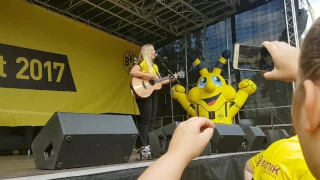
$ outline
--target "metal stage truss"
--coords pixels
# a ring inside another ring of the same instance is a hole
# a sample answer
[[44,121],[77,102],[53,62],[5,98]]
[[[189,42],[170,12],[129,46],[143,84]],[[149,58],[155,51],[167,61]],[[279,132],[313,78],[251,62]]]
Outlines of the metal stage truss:
[[293,46],[299,48],[299,41],[297,24],[295,7],[299,5],[295,5],[295,4],[294,0],[284,0],[284,5],[286,21],[287,33],[288,39],[288,43]]
[[[287,34],[288,39],[288,43],[292,46],[299,48],[300,47],[299,42],[298,30],[297,26],[296,13],[296,6],[298,6],[298,4],[295,5],[295,0],[284,0],[284,6],[286,22]],[[296,87],[294,81],[292,84],[293,91],[295,91]],[[299,3],[304,3],[300,1],[302,0],[298,0]]]
[[171,40],[180,37],[197,29],[200,29],[206,26],[226,19],[236,13],[239,8],[248,4],[248,7],[253,8],[268,2],[256,2],[252,1],[241,2],[237,0],[148,0],[68,0],[64,1],[56,0],[24,0],[27,1],[76,20],[139,45],[147,43],[152,43],[158,45],[162,45],[167,43]]

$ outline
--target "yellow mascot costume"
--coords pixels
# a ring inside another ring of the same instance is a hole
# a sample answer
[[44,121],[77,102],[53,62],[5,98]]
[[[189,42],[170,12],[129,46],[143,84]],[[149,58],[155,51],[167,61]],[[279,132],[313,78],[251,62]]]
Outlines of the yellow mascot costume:
[[222,55],[211,73],[204,66],[198,58],[192,63],[198,68],[198,69],[201,76],[197,82],[197,86],[191,89],[188,93],[188,96],[185,92],[185,88],[180,85],[176,85],[172,87],[173,98],[179,101],[183,108],[187,111],[190,116],[200,116],[208,118],[217,124],[233,124],[232,119],[239,111],[247,99],[249,95],[253,94],[256,90],[256,84],[252,81],[248,79],[242,80],[238,85],[239,89],[237,93],[232,86],[226,84],[226,82],[222,76],[220,75],[223,67],[227,60],[231,55],[231,51],[223,51]]

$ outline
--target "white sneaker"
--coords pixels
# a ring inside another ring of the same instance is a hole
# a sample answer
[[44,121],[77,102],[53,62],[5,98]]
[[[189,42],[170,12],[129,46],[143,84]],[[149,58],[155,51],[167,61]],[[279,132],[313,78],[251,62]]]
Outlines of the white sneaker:
[[141,150],[141,152],[143,155],[149,157],[147,156],[151,155],[150,149],[150,145],[146,146]]

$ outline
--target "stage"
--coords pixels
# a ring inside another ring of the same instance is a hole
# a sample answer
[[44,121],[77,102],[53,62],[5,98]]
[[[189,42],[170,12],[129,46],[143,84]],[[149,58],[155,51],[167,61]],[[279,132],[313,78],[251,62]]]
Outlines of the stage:
[[[131,156],[128,163],[80,168],[59,170],[40,170],[36,169],[34,163],[32,155],[22,155],[0,156],[0,179],[22,179],[29,180],[56,179],[65,180],[70,179],[74,180],[78,179],[82,180],[87,179],[93,180],[98,179],[111,179],[113,180],[118,179],[120,180],[137,179],[144,170],[154,162],[149,160],[139,161],[135,161],[140,155],[134,152]],[[228,153],[218,154],[207,156],[202,156],[194,159],[186,168],[181,179],[200,179],[233,180],[243,179],[243,171],[245,163],[248,159],[260,151],[252,151],[250,152]]]

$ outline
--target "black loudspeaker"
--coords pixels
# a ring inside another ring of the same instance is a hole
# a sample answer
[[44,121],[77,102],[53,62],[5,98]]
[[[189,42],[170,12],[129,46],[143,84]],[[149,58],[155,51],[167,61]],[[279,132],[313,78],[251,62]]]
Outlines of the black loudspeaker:
[[266,135],[266,139],[264,143],[264,148],[268,148],[271,144],[281,139],[289,138],[290,137],[286,130],[282,129],[278,129],[280,130],[268,130],[264,131],[265,135]]
[[263,132],[259,127],[247,126],[242,128],[246,136],[246,141],[245,150],[249,151],[256,150],[261,150],[263,148],[263,144],[266,138],[266,136]]
[[176,121],[163,127],[164,133],[166,137],[167,141],[167,146],[169,146],[171,140],[175,130],[179,124],[181,122]]
[[278,130],[280,139],[289,138],[290,137],[286,130],[284,129],[280,129]]
[[279,133],[279,131],[277,130],[267,130],[265,131],[264,132],[265,136],[266,134],[266,138],[264,143],[264,147],[265,149],[269,147],[270,145],[276,141],[280,140],[281,139]]
[[153,131],[148,134],[149,139],[150,149],[152,157],[161,157],[159,156],[167,152],[172,136],[175,130],[179,124],[181,122],[177,122],[177,121],[160,128]]
[[160,157],[160,154],[164,154],[166,151],[166,138],[163,131],[163,128],[159,128],[149,133],[148,135],[150,147],[150,149],[152,157],[156,158]]
[[209,140],[209,142],[203,151],[200,156],[202,156],[211,155],[212,153],[211,147],[211,143]]
[[93,114],[65,113],[57,112],[52,116],[33,141],[32,148],[35,164],[37,169],[59,169],[83,167],[90,166],[111,164],[128,162],[132,152],[138,133],[132,117],[128,115],[113,115]]
[[239,125],[233,125],[215,124],[216,128],[214,132],[213,136],[211,139],[211,150],[216,153],[236,152],[238,152],[239,151],[241,147],[243,142],[244,142],[245,134],[242,129]]

